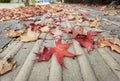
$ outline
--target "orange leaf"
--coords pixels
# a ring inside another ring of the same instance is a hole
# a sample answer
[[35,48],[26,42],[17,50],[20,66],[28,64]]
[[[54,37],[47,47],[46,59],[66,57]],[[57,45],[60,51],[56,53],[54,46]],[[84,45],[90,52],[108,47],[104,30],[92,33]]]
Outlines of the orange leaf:
[[112,39],[99,38],[97,41],[98,48],[99,47],[103,47],[107,46],[111,47],[111,49],[119,53],[120,53],[120,47],[118,43],[117,45],[110,41]]

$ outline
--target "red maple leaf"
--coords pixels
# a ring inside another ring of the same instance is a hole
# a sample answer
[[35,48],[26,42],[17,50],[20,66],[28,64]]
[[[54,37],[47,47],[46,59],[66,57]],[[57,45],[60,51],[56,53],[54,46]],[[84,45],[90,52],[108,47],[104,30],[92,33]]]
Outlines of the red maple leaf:
[[44,61],[47,61],[51,58],[52,54],[52,53],[49,48],[45,47],[43,48],[43,52],[34,53],[38,56],[38,60],[37,58],[38,62]]
[[68,57],[73,57],[78,56],[80,55],[76,55],[67,51],[67,50],[71,44],[71,43],[62,44],[61,41],[61,37],[59,40],[55,42],[56,46],[57,47],[50,48],[50,51],[54,53],[52,54],[55,54],[58,62],[62,67],[66,68],[64,64],[63,63],[63,59],[65,56]]
[[80,43],[79,44],[86,48],[88,51],[91,51],[93,48],[94,39],[93,36],[98,34],[102,32],[93,31],[89,31],[88,30],[87,35],[79,35],[74,39],[76,40]]

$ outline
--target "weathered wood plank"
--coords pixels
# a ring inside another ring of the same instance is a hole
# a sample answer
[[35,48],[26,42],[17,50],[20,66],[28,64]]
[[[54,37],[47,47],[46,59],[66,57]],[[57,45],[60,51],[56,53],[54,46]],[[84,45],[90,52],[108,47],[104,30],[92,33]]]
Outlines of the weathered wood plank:
[[[52,61],[42,61],[44,62],[39,62],[35,63],[33,69],[29,78],[28,81],[48,81],[50,72],[50,62]],[[42,45],[39,46],[39,49],[41,50],[38,50],[42,52],[43,50],[43,48],[44,46],[49,47],[53,47],[53,43],[54,45],[53,40],[45,40]],[[36,58],[37,60],[37,57]]]
[[17,61],[17,68],[14,70],[2,76],[1,75],[1,80],[0,81],[14,81],[14,80],[22,67],[24,63],[24,62],[26,59],[34,44],[34,42],[29,42],[31,43],[25,43],[21,48],[16,54],[12,60]]
[[0,49],[3,49],[6,45],[10,44],[9,43],[12,39],[5,36],[1,34],[0,35]]
[[[83,78],[81,71],[81,69],[78,63],[78,62],[77,58],[73,58],[75,59],[71,58],[65,57],[63,61],[64,61],[64,63],[67,68],[68,69],[63,68],[63,81],[84,81]],[[76,54],[75,49],[74,51],[74,47],[72,43],[71,47],[69,47],[68,51],[74,54]],[[80,53],[76,53],[78,54],[80,54]],[[72,40],[67,40],[70,41]],[[80,57],[82,56],[77,56]],[[64,40],[63,42],[65,42]]]
[[85,53],[88,57],[89,62],[90,61],[91,66],[93,69],[95,73],[98,80],[99,81],[119,81],[118,77],[114,74],[114,73],[106,63],[100,55],[98,51],[94,49],[94,50],[88,53],[86,49],[85,52]]
[[81,47],[80,47],[78,42],[74,40],[73,39],[73,44],[76,52],[78,55],[78,53],[83,55],[80,57],[78,57],[79,64],[80,66],[83,78],[84,81],[97,81],[96,75],[95,74],[92,68],[91,67],[91,66],[87,57],[85,54],[85,53]]
[[106,47],[105,46],[105,50],[117,61],[120,65],[120,54],[119,54],[116,52]]
[[11,51],[13,48],[19,41],[15,41],[10,44],[11,43],[9,43],[6,49],[2,50],[3,52],[0,53],[0,57],[3,57],[8,54],[6,53],[10,53],[8,52]]
[[41,45],[43,41],[42,40],[38,40],[38,42],[37,40],[31,51],[23,65],[19,72],[14,81],[26,81],[28,78],[33,67],[34,63],[34,61],[36,57],[34,53],[38,51],[39,49],[39,45]]
[[116,75],[117,75],[117,76],[120,80],[120,71],[117,70],[120,70],[120,65],[112,58],[110,54],[107,54],[109,53],[105,50],[103,49],[105,48],[99,48],[97,49],[99,53],[103,58],[105,61]]
[[4,57],[10,57],[8,56],[14,57],[19,50],[23,45],[23,42],[19,41],[21,42],[18,42],[10,52],[8,52],[8,54]]

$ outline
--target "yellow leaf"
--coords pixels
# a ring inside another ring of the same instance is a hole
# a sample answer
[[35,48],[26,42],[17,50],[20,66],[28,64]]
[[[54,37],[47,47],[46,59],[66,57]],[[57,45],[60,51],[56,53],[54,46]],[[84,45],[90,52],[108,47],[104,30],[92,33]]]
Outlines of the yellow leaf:
[[49,32],[50,28],[47,26],[45,26],[40,29],[42,32]]
[[39,31],[33,31],[29,28],[28,28],[26,33],[25,34],[20,36],[21,41],[25,42],[29,42],[36,41],[38,39],[39,35]]
[[16,61],[11,62],[7,61],[11,58],[10,57],[6,57],[0,60],[0,75],[2,75],[16,68]]
[[6,34],[8,37],[14,37],[12,38],[17,37],[18,37],[24,33],[26,31],[24,30],[16,29],[12,29],[8,28]]

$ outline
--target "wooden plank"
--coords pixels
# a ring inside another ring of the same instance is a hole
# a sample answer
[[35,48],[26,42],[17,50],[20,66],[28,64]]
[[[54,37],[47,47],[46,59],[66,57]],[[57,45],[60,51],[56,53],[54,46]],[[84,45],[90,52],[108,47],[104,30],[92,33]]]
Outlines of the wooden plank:
[[120,54],[116,53],[118,52],[113,51],[110,49],[106,47],[105,46],[105,50],[117,61],[120,65]]
[[78,53],[83,55],[79,57],[78,56],[78,61],[81,69],[82,75],[84,81],[97,81],[97,79],[95,74],[92,68],[91,67],[91,66],[87,57],[85,54],[85,53],[81,47],[80,47],[78,42],[74,40],[73,39],[73,44],[76,52],[78,55]]
[[100,55],[98,51],[94,49],[94,50],[88,53],[86,49],[85,52],[85,53],[88,57],[89,62],[90,61],[91,66],[93,69],[95,73],[98,80],[99,81],[119,81],[118,77],[114,74],[114,73],[106,63]]
[[[99,53],[103,58],[105,61],[116,75],[117,75],[117,76],[120,80],[120,71],[117,71],[120,70],[120,66],[111,56],[107,51],[102,48],[99,48],[97,49]],[[118,70],[116,70],[116,69],[117,69]]]
[[13,43],[9,44],[8,45],[6,49],[2,50],[3,52],[0,53],[0,57],[3,57],[8,54],[6,53],[9,53],[9,50],[10,52],[13,48],[19,41],[14,41]]
[[1,34],[0,35],[0,49],[3,49],[6,45],[10,44],[9,43],[12,39],[5,36]]
[[[67,69],[63,68],[63,81],[84,81],[83,78],[82,74],[81,73],[81,67],[80,69],[79,64],[77,58],[73,58],[75,59],[71,58],[65,57],[63,61],[64,61],[64,65],[68,68]],[[72,43],[71,47],[69,47],[68,51],[74,54],[76,54],[76,51],[75,53],[73,45]],[[67,40],[70,41],[72,40]],[[77,56],[80,57],[82,56]],[[64,40],[63,42],[65,42]],[[79,52],[79,54],[80,54],[80,53]]]
[[60,65],[58,63],[55,55],[53,55],[51,59],[51,65],[50,69],[49,80],[47,81],[62,81],[62,69]]
[[23,45],[23,41],[22,43],[21,41],[17,43],[12,50],[9,51],[5,57],[10,57],[8,56],[14,57],[19,50]]
[[31,51],[23,65],[19,72],[14,81],[26,81],[28,78],[30,74],[30,73],[32,70],[34,63],[34,59],[35,61],[36,56],[37,55],[33,54],[39,50],[39,45],[41,45],[43,41],[42,40],[38,40],[38,42],[37,40]]
[[[39,62],[35,63],[30,76],[28,80],[29,81],[48,81],[50,72],[50,62],[52,61],[42,61],[44,62]],[[42,45],[39,46],[40,50],[38,50],[42,52],[43,50],[43,48],[44,46],[49,47],[53,47],[54,42],[52,41],[54,40],[45,40]],[[36,59],[37,59],[37,58],[36,57]]]
[[29,42],[31,43],[24,43],[24,44],[21,48],[16,54],[12,60],[17,61],[17,68],[14,70],[2,76],[1,75],[1,80],[0,81],[14,81],[15,78],[19,72],[23,65],[25,60],[26,60],[26,59],[34,44],[34,42]]

